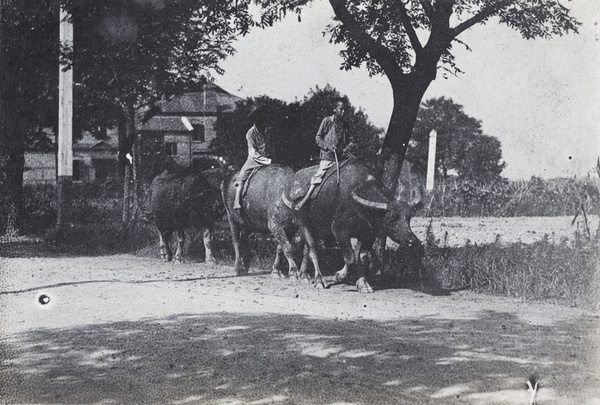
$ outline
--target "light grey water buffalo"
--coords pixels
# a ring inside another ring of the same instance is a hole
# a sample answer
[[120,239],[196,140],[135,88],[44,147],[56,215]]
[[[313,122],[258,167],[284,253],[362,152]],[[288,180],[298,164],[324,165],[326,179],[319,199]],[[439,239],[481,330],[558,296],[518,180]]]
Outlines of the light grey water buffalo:
[[[299,227],[294,211],[285,205],[281,198],[285,189],[290,186],[294,176],[294,172],[291,168],[274,164],[259,169],[247,180],[241,203],[241,209],[232,209],[235,196],[235,173],[226,178],[221,188],[222,198],[225,205],[231,230],[235,254],[235,267],[238,275],[247,274],[250,266],[250,250],[248,244],[248,237],[250,233],[272,234],[278,242],[277,252],[272,271],[273,276],[281,276],[278,266],[283,252],[288,262],[289,275],[298,276],[298,268],[293,256],[292,240],[299,228],[303,238],[307,238],[314,247],[314,242],[304,229]],[[315,285],[325,286],[319,271],[318,261],[314,249],[307,252],[319,276],[315,278]]]
[[212,235],[214,223],[222,217],[224,212],[220,197],[219,188],[220,179],[222,178],[221,169],[207,170],[200,168],[183,168],[172,166],[153,179],[149,188],[149,200],[147,216],[156,226],[159,234],[160,254],[167,262],[173,259],[173,254],[169,243],[173,232],[177,232],[177,248],[174,259],[179,262],[183,262],[183,251],[186,230],[192,228],[202,232],[205,251],[205,258],[206,262],[216,263],[212,253]]
[[[402,248],[420,247],[421,243],[411,230],[410,223],[411,216],[420,204],[420,196],[409,203],[385,196],[384,189],[363,164],[356,160],[350,160],[341,165],[337,174],[335,167],[331,169],[335,174],[327,175],[320,190],[316,191],[311,199],[297,213],[298,219],[307,229],[313,240],[326,240],[332,233],[340,248],[345,262],[344,268],[336,273],[335,278],[336,282],[340,282],[346,278],[351,267],[357,267],[357,288],[361,293],[374,292],[367,280],[366,257],[373,249],[373,244],[381,230]],[[286,191],[284,199],[289,206],[302,197],[300,190],[305,190],[318,165],[298,171],[295,175],[293,186]],[[354,237],[357,242],[354,250],[351,241]],[[302,271],[306,268],[303,261]]]

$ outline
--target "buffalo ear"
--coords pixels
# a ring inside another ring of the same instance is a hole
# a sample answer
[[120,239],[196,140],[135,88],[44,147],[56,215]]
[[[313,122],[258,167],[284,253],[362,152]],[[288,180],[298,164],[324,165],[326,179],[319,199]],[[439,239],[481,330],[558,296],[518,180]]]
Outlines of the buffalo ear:
[[417,185],[411,192],[412,197],[408,204],[409,204],[412,213],[414,213],[423,207],[423,198],[422,193],[419,187]]
[[403,201],[407,203],[410,208],[411,215],[421,208],[423,207],[423,198],[421,190],[419,185],[412,182],[399,182],[398,187],[395,198],[398,202]]

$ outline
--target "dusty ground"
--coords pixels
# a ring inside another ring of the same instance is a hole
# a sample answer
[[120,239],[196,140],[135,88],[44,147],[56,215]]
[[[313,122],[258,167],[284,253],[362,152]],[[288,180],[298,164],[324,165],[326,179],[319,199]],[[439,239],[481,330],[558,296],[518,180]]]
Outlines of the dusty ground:
[[[285,279],[272,279],[268,274],[252,269],[248,277],[236,277],[231,266],[190,263],[175,265],[148,257],[118,255],[93,257],[30,257],[0,258],[0,341],[1,345],[0,402],[42,404],[512,404],[530,404],[526,383],[529,376],[538,376],[537,404],[600,404],[600,316],[582,310],[468,293],[430,293],[405,288],[381,289],[370,295],[361,295],[351,286],[340,285],[324,290]],[[480,224],[459,227],[446,221],[446,229],[467,229],[472,236]],[[414,223],[418,235],[422,225]]]

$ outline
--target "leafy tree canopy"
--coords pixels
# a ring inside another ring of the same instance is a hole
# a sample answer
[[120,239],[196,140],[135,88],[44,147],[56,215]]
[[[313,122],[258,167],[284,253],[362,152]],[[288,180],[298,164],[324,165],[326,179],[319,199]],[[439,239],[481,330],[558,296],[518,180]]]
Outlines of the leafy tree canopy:
[[495,137],[484,135],[481,128],[481,122],[465,114],[462,106],[455,103],[450,99],[441,97],[428,100],[422,104],[416,121],[412,139],[406,157],[413,165],[413,171],[424,175],[426,173],[429,149],[429,137],[432,130],[437,131],[436,162],[436,172],[445,178],[453,171],[461,178],[477,180],[489,180],[499,178],[502,171],[507,164],[501,161],[502,153],[500,141]]

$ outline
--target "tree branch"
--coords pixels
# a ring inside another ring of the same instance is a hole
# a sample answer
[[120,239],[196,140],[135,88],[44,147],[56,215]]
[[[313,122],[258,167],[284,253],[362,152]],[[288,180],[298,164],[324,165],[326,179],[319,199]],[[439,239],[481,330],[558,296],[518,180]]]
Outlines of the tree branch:
[[[411,44],[413,48],[416,53],[420,52],[423,48],[416,33],[414,29],[410,18],[407,12],[405,5],[400,1],[399,4],[401,21],[405,29],[410,40]],[[426,1],[428,0],[421,0]]]
[[402,73],[402,72],[391,51],[384,46],[375,41],[361,26],[359,22],[352,16],[346,7],[345,0],[329,0],[335,14],[338,19],[350,33],[353,39],[359,43],[378,63],[389,78],[390,79]]
[[433,15],[434,11],[433,7],[430,1],[428,0],[420,0],[420,2],[428,18],[431,19]]
[[465,21],[450,31],[453,38],[457,36],[461,33],[475,25],[483,21],[496,13],[505,7],[512,4],[518,0],[501,0],[495,4],[486,8],[479,13],[475,15],[471,18]]

